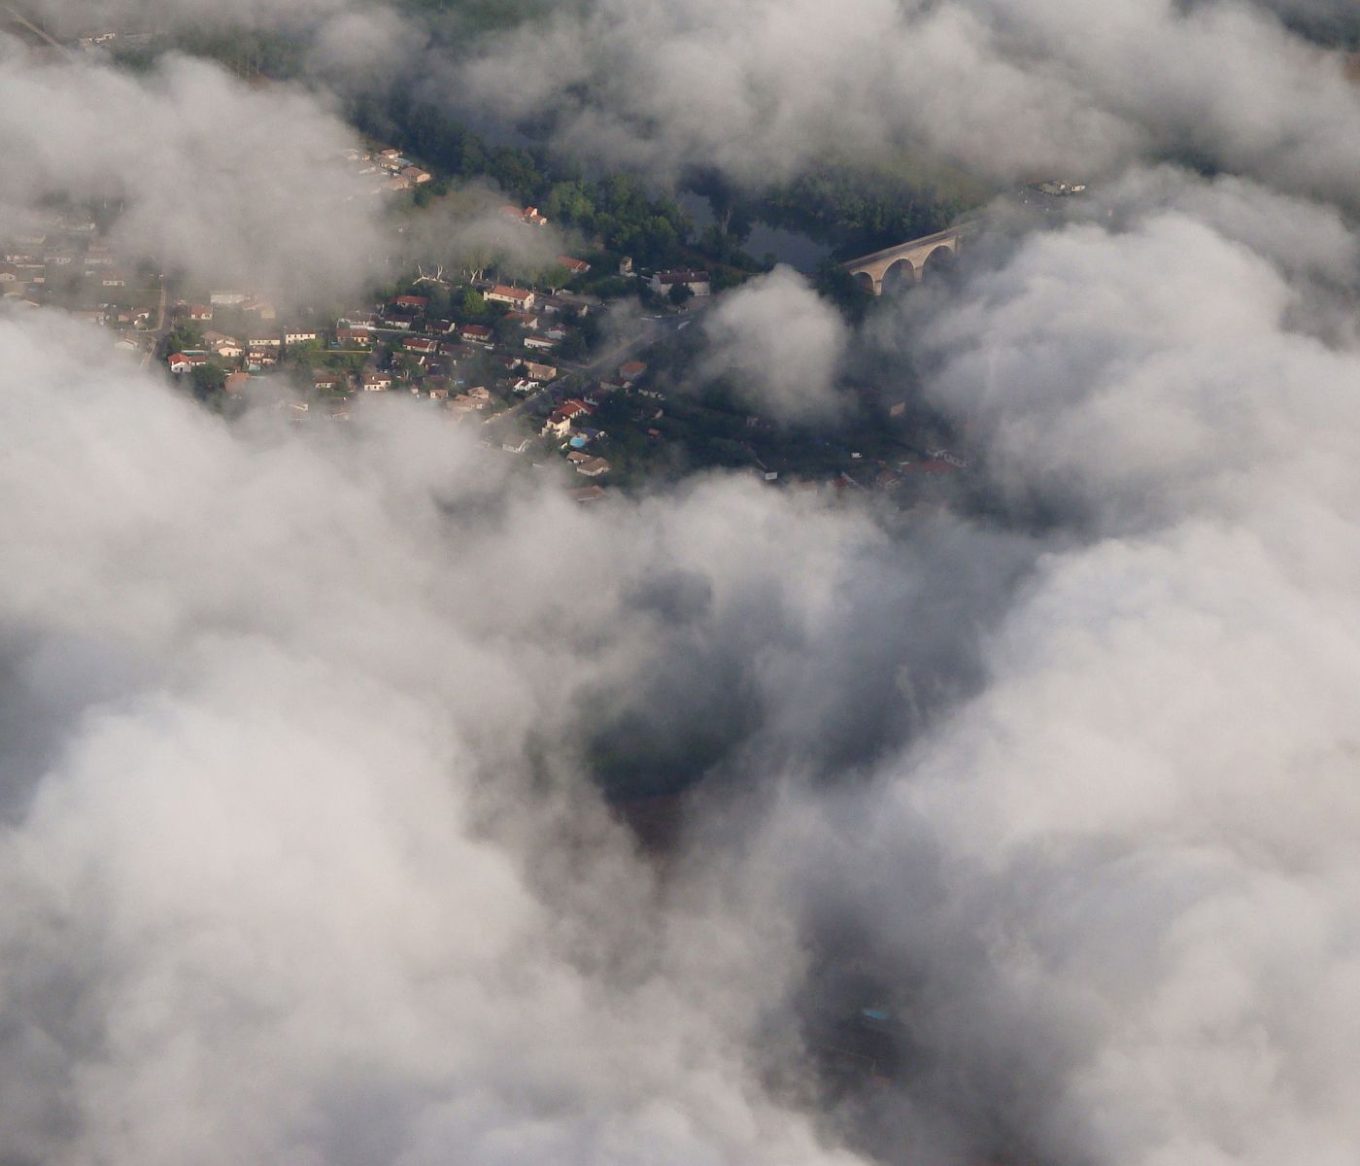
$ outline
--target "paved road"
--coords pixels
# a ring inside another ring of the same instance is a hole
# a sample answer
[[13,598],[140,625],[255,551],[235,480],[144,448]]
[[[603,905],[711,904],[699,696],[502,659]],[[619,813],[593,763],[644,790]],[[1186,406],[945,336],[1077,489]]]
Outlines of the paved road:
[[156,343],[145,353],[142,364],[144,368],[149,366],[160,338],[164,331],[168,294],[164,274],[160,278],[160,291],[156,321],[153,334]]
[[16,27],[20,32],[48,47],[58,50],[65,53],[67,47],[11,4],[5,4],[0,7],[0,12],[7,18],[7,22]]

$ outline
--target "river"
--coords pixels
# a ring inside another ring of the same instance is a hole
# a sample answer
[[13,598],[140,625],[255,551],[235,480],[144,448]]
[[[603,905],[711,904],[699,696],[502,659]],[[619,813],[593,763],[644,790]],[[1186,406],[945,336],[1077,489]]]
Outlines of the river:
[[[741,249],[758,261],[768,257],[801,271],[811,273],[831,252],[831,248],[803,233],[776,227],[757,221]],[[714,219],[707,198],[689,191],[683,191],[677,197],[677,201],[693,221],[697,230],[701,231],[713,223]]]

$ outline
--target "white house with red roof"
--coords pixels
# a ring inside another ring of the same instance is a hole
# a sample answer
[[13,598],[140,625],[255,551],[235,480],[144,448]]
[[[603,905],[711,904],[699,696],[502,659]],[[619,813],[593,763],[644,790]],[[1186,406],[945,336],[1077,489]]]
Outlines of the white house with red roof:
[[167,359],[167,363],[171,372],[178,375],[188,372],[197,367],[205,366],[210,359],[206,353],[173,353]]

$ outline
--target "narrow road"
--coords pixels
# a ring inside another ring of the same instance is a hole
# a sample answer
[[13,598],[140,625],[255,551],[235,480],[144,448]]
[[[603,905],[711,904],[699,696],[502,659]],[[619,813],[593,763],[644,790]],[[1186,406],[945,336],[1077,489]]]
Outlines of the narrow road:
[[168,295],[163,273],[160,277],[160,290],[156,321],[153,332],[153,345],[144,355],[142,367],[146,369],[150,364],[158,342],[164,330]]
[[511,421],[547,398],[551,399],[555,391],[573,377],[588,379],[598,377],[606,370],[615,369],[632,357],[658,342],[667,334],[672,334],[687,326],[699,315],[701,309],[680,315],[658,318],[644,318],[638,331],[606,352],[597,356],[585,365],[569,367],[569,371],[510,408],[485,419],[483,425]]
[[6,3],[0,10],[7,14],[10,21],[24,31],[37,38],[42,44],[65,53],[68,48],[14,6]]

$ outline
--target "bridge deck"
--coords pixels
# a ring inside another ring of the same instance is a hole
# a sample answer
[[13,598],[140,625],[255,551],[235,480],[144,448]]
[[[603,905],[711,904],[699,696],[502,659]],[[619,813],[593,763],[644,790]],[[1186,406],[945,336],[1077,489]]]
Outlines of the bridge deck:
[[862,265],[868,265],[895,255],[934,243],[942,243],[959,237],[967,232],[972,226],[968,223],[962,223],[945,230],[911,240],[861,256],[841,264],[842,268],[849,269]]

